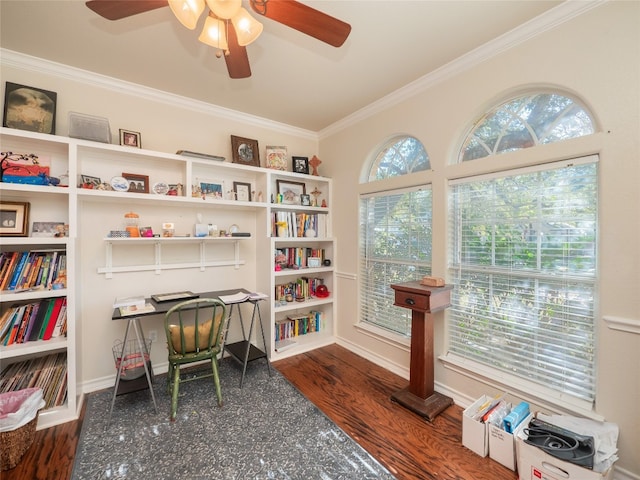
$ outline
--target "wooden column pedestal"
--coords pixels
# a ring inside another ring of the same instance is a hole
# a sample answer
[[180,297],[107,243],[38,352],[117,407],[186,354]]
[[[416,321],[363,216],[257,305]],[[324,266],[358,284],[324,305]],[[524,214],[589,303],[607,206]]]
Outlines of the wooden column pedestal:
[[412,309],[410,376],[409,386],[395,393],[390,397],[396,402],[430,421],[449,406],[453,404],[453,400],[449,397],[434,391],[434,351],[433,347],[434,337],[433,314],[450,306],[450,292],[454,286],[434,287],[423,286],[417,281],[399,284],[391,285],[395,292],[395,305]]

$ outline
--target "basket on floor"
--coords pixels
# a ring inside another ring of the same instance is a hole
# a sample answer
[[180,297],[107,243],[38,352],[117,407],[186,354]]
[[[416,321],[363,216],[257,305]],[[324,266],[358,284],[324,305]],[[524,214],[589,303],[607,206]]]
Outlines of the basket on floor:
[[112,349],[113,353],[116,370],[122,368],[120,380],[131,380],[139,378],[145,375],[145,363],[147,363],[147,368],[151,373],[151,365],[148,352],[150,352],[152,340],[145,338],[143,347],[147,352],[141,352],[137,339],[127,340],[126,344],[119,340],[115,342]]
[[23,426],[11,431],[4,432],[0,432],[0,458],[2,471],[14,468],[20,461],[22,457],[31,446],[34,441],[38,418],[38,413],[35,418]]

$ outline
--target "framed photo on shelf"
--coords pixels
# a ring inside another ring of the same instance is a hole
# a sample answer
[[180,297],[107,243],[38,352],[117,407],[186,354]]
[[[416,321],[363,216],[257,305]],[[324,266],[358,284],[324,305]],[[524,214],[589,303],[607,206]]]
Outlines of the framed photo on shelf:
[[81,175],[82,183],[84,185],[89,185],[95,188],[97,187],[102,183],[101,178],[88,175]]
[[309,174],[309,161],[308,157],[293,156],[292,158],[293,168],[293,172],[298,173],[305,174]]
[[214,199],[219,200],[224,198],[224,185],[222,181],[217,182],[209,181],[201,181],[199,185],[200,185],[200,189],[203,199]]
[[280,170],[284,171],[287,167],[287,146],[266,146],[266,167],[272,169]]
[[257,140],[254,140],[231,135],[232,151],[232,162],[250,166],[260,166],[260,162],[258,144]]
[[32,237],[63,237],[67,236],[68,224],[66,227],[64,222],[33,222],[31,234]]
[[301,204],[301,195],[306,194],[306,187],[305,183],[301,182],[294,182],[286,180],[280,180],[276,180],[277,188],[277,193],[282,196],[282,203],[286,204],[297,205]]
[[122,129],[119,130],[120,145],[141,148],[141,133]]
[[233,181],[233,191],[235,195],[235,199],[239,201],[252,202],[251,193],[251,184],[249,183],[239,182]]
[[30,204],[27,202],[18,202],[4,201],[0,203],[0,236],[28,236],[29,212]]
[[57,101],[57,93],[33,87],[17,84],[10,82],[6,82],[4,106],[3,126],[18,129],[42,133],[55,134],[56,105]]
[[311,206],[310,194],[301,194],[300,197],[300,204],[303,206]]
[[145,175],[134,174],[130,173],[122,173],[122,177],[126,179],[129,183],[129,187],[128,192],[137,193],[149,193],[149,177]]

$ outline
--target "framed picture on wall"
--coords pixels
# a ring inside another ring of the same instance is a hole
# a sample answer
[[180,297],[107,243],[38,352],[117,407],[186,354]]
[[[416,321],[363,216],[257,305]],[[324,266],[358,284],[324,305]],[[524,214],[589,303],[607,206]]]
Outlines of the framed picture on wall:
[[55,134],[56,107],[57,99],[57,93],[33,87],[17,84],[10,82],[6,82],[4,106],[3,126],[18,129],[42,133]]
[[254,140],[231,135],[232,151],[232,155],[233,163],[237,163],[252,166],[260,167],[260,160],[257,140]]

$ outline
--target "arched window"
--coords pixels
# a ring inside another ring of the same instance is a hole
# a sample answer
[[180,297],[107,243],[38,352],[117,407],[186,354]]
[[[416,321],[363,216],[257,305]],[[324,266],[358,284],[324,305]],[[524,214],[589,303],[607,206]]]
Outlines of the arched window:
[[590,114],[577,100],[563,94],[551,93],[535,93],[505,102],[487,113],[476,122],[474,127],[465,140],[459,156],[459,162],[472,160],[511,151],[588,135],[594,133],[594,123]]
[[371,166],[369,177],[369,181],[379,180],[430,169],[430,164],[428,156],[421,142],[414,137],[406,136],[396,137],[388,141],[380,150]]
[[431,225],[432,211],[430,186],[423,186],[391,190],[384,188],[384,179],[430,169],[429,157],[420,141],[411,136],[396,137],[383,145],[372,162],[368,177],[370,181],[380,181],[381,189],[375,192],[360,196],[360,321],[403,336],[410,336],[411,316],[409,310],[393,306],[394,296],[390,284],[420,278],[431,272]]
[[[506,167],[500,171],[478,169],[477,175],[449,181],[450,230],[449,280],[454,286],[448,315],[449,359],[508,385],[541,392],[548,398],[589,409],[595,398],[595,317],[597,265],[598,156],[545,163],[523,168]],[[467,138],[459,155],[461,162],[594,133],[593,117],[575,100],[560,94],[538,93],[507,102],[493,109],[476,122],[476,127]]]

